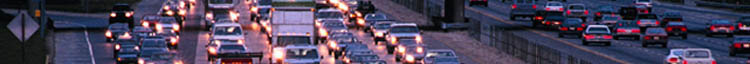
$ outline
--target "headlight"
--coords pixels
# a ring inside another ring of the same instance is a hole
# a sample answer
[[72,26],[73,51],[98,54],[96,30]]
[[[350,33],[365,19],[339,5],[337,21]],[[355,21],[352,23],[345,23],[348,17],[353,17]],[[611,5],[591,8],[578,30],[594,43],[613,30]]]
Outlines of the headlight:
[[416,36],[416,38],[415,38],[417,42],[417,43],[421,43],[422,41],[422,37],[420,36]]
[[116,15],[116,13],[112,12],[110,14],[111,17],[115,17]]
[[211,13],[207,13],[205,14],[207,19],[213,19],[213,14]]
[[170,41],[172,45],[175,45],[178,41],[178,39],[174,37],[171,37]]
[[361,18],[357,18],[357,23],[360,25],[364,26],[365,24],[365,20]]
[[111,31],[106,31],[105,36],[109,38],[112,38],[112,34]]
[[383,35],[383,33],[377,32],[375,34],[376,37],[382,37]]
[[409,62],[414,62],[414,60],[415,60],[413,56],[409,55],[408,55],[404,58]]
[[252,13],[253,12],[257,12],[258,10],[258,8],[254,6],[250,9]]
[[405,52],[405,48],[401,46],[398,47],[398,52],[402,52],[401,53]]
[[180,27],[179,25],[175,24],[173,25],[172,26],[173,30],[178,31],[179,31]]
[[321,36],[327,36],[328,34],[326,30],[324,29],[320,29],[319,32]]
[[164,6],[163,9],[165,10],[169,10],[171,8],[168,6]]
[[284,50],[280,48],[274,48],[273,51],[273,58],[279,59],[283,59],[284,54]]
[[150,24],[147,22],[142,22],[142,26],[147,27],[149,27]]
[[186,11],[179,11],[178,14],[180,15],[184,15],[182,16],[186,15]]
[[216,54],[216,48],[212,47],[211,48],[210,46],[208,50],[210,54]]
[[131,12],[127,12],[129,13],[125,13],[126,18],[127,17],[131,17],[133,13]]
[[144,64],[146,62],[144,60],[139,58],[138,61],[139,64]]
[[329,47],[334,48],[332,49],[337,49],[337,43],[335,42],[329,41],[328,44],[329,42]]
[[120,49],[120,45],[118,44],[116,44],[115,47],[116,50],[119,50]]
[[421,47],[417,47],[416,50],[418,53],[422,53],[424,49]]
[[168,15],[173,15],[173,13],[171,10],[169,11],[164,12]]

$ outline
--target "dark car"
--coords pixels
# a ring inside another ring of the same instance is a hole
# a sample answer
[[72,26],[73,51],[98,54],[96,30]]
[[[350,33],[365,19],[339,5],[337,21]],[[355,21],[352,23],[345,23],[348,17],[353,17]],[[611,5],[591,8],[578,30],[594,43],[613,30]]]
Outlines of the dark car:
[[122,48],[122,49],[118,51],[120,52],[115,53],[115,57],[117,61],[117,64],[137,64],[138,60],[139,56],[138,58],[139,49],[137,48]]
[[364,15],[364,16],[363,20],[365,21],[363,21],[357,20],[357,24],[362,27],[366,29],[364,30],[370,30],[366,27],[368,27],[374,23],[381,21],[392,21],[387,15],[380,13],[375,13],[371,14],[368,14]]
[[109,22],[110,24],[115,23],[126,23],[130,26],[132,27],[133,25],[133,20],[134,10],[131,8],[129,4],[115,4],[112,8],[110,15]]
[[678,12],[666,12],[659,18],[661,18],[660,20],[662,24],[662,26],[666,24],[669,24],[669,22],[682,22],[683,18],[683,16]]
[[637,15],[639,14],[637,9],[635,7],[631,6],[627,6],[625,7],[621,7],[619,11],[618,11],[620,15],[621,15],[623,20],[635,20]]
[[737,34],[750,34],[750,25],[747,24],[750,24],[750,16],[745,16],[743,17],[742,17],[736,21],[737,23],[738,30]]
[[584,39],[582,41],[584,46],[585,45],[589,45],[591,43],[602,43],[606,46],[610,46],[611,45],[611,41],[613,38],[610,31],[612,31],[605,25],[588,25],[583,34]]
[[658,19],[657,15],[653,14],[639,14],[638,16],[637,14],[636,20],[638,25],[643,29],[649,27],[660,27],[661,23],[660,25],[660,21],[656,20]]
[[470,0],[470,1],[469,5],[472,6],[473,6],[477,5],[486,7],[488,3],[488,1],[486,0]]
[[331,41],[327,41],[328,46],[329,54],[332,55],[337,58],[338,57],[342,55],[343,55],[344,51],[348,45],[357,44],[361,44],[360,41],[357,40],[355,36],[351,35],[330,35],[332,36],[328,39]]
[[735,27],[733,23],[731,21],[723,19],[713,19],[715,20],[711,20],[711,21],[708,25],[707,23],[708,27],[705,29],[708,30],[708,34],[706,34],[706,36],[711,37],[712,37],[717,34],[722,34],[727,36],[728,37],[732,37],[735,29]]
[[107,40],[105,41],[110,42],[114,41],[119,38],[119,36],[128,35],[130,34],[126,33],[130,31],[130,29],[127,24],[121,23],[116,23],[114,24],[109,25],[108,29],[105,33],[105,36]]
[[139,47],[144,48],[165,48],[169,47],[167,45],[167,41],[163,40],[165,39],[153,38],[146,38],[141,41],[142,45]]
[[[541,25],[543,26],[558,25],[567,18],[563,15],[563,13],[561,12],[546,12],[548,13],[544,13],[544,16],[541,21],[534,21],[532,22],[532,26],[536,27]],[[537,19],[536,17],[535,19]]]
[[660,47],[667,47],[668,41],[668,37],[667,33],[664,28],[647,28],[645,33],[643,37],[642,38],[642,47],[647,47],[649,45],[658,44],[662,46]]
[[576,38],[580,38],[581,37],[577,35],[581,35],[582,31],[583,31],[585,26],[587,26],[583,23],[582,19],[576,18],[569,18],[565,20],[562,24],[563,25],[560,25],[558,29],[561,31],[558,33],[558,37],[564,37],[566,35],[574,35],[578,37]]
[[615,6],[610,6],[604,5],[606,6],[599,6],[598,9],[596,9],[595,17],[594,20],[597,21],[601,20],[601,17],[608,15],[613,15],[613,16],[617,14],[617,10],[613,7]]
[[138,42],[137,39],[121,39],[116,41],[115,42],[114,48],[115,48],[114,52],[116,53],[120,52],[120,49],[133,48],[140,48],[137,46],[139,46],[142,44]]
[[[589,13],[588,9],[585,4],[569,4],[566,8],[566,15],[567,17],[576,18],[587,19],[587,17]],[[585,19],[584,21],[586,21]]]
[[671,22],[666,25],[666,30],[669,34],[667,35],[672,36],[679,36],[683,39],[686,39],[687,37],[687,27],[686,29],[687,25],[685,23],[681,22]]
[[614,34],[614,39],[619,39],[623,37],[630,37],[635,40],[639,40],[639,37],[641,37],[641,31],[637,24],[633,21],[619,21],[616,23],[618,24],[613,27],[614,31],[615,29]]
[[376,13],[374,12],[378,10],[374,7],[376,6],[374,5],[369,1],[357,1],[361,4],[357,4],[358,6],[354,9],[357,11],[361,13],[361,14],[365,14],[374,13]]
[[536,0],[513,0],[513,1],[510,18],[512,20],[516,20],[517,17],[532,17],[537,14],[536,10],[537,6],[535,3]]
[[729,46],[730,50],[729,51],[729,55],[732,56],[736,56],[737,53],[743,54],[744,53],[750,53],[750,36],[738,36],[733,38],[735,39],[732,42],[732,46]]

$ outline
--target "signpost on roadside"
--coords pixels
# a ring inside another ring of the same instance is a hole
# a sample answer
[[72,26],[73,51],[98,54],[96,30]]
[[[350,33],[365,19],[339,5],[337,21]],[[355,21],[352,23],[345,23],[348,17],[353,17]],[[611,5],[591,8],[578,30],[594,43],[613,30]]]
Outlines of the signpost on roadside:
[[39,26],[34,20],[25,13],[21,13],[15,17],[7,26],[7,27],[18,39],[21,43],[22,55],[22,62],[26,63],[25,62],[26,57],[25,54],[25,44],[28,39],[38,30]]

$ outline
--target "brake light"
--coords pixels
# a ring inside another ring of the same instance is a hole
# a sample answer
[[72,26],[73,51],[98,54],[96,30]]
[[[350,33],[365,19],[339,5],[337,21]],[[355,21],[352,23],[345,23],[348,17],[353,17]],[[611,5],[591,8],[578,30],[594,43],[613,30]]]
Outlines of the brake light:
[[569,15],[572,13],[569,11],[565,12]]
[[532,8],[537,8],[537,5],[532,5]]
[[631,30],[631,32],[638,33],[641,31],[637,29],[633,29],[635,30]]
[[617,32],[625,32],[625,30],[623,29],[617,29]]
[[731,31],[735,30],[735,27],[733,26],[727,26],[730,28],[730,32]]
[[544,18],[540,16],[536,16],[534,19],[538,20],[542,20]]
[[645,35],[644,40],[651,40],[651,36],[646,36]]
[[711,64],[717,64],[715,60],[714,61],[713,59]]
[[518,5],[514,4],[512,5],[512,9],[514,9],[518,7],[516,6]]
[[610,35],[603,35],[602,38],[607,39],[611,39],[614,38]]
[[546,11],[550,11],[550,8],[545,8]]
[[678,62],[678,58],[671,58],[667,60],[669,61],[667,62],[674,63]]
[[601,16],[601,14],[602,13],[598,12],[597,11],[596,16]]
[[710,30],[714,30],[715,28],[715,26],[710,26]]
[[110,12],[110,17],[115,17],[116,15],[116,13],[112,12],[111,14]]
[[637,24],[641,24],[641,21],[639,20],[638,19]]
[[741,48],[742,44],[740,43],[735,43],[732,45],[736,48]]
[[658,25],[660,22],[658,21],[654,21],[656,22],[654,23]]
[[576,28],[577,31],[582,31],[584,29],[581,27]]
[[561,32],[562,31],[565,31],[570,30],[566,27],[560,27]]
[[591,39],[595,37],[594,35],[584,35],[584,38],[587,39]]
[[584,14],[588,15],[589,11],[588,13],[588,10],[584,10]]
[[686,28],[682,27],[684,28],[681,28],[681,31],[686,31]]
[[583,27],[587,26],[585,24],[581,24],[582,28]]
[[668,27],[667,26],[666,31],[671,32],[673,29],[673,27]]
[[682,63],[683,64],[688,64],[687,60],[683,60]]
[[650,12],[647,10],[645,10],[644,13],[648,14]]

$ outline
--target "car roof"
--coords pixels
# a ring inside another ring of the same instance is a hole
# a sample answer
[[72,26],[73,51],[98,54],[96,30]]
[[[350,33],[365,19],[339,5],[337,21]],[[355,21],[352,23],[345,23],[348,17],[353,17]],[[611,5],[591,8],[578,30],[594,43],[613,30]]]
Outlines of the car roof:
[[394,23],[390,25],[393,27],[396,26],[417,26],[417,24],[415,23]]
[[607,28],[609,26],[603,25],[588,25],[589,27],[594,28],[594,27],[599,28]]

